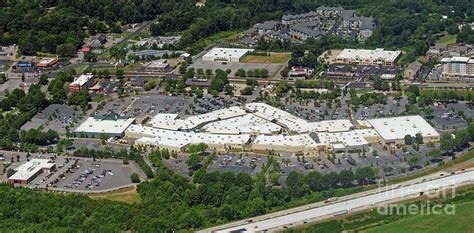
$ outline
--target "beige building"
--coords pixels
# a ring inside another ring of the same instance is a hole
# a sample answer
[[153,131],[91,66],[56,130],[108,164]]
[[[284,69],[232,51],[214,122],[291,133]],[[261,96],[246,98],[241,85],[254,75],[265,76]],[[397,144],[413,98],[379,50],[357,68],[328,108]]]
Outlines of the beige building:
[[387,51],[383,49],[379,48],[374,50],[360,49],[345,49],[340,52],[335,58],[334,63],[341,64],[366,65],[375,65],[394,66],[400,57],[402,53],[401,51]]
[[408,135],[414,137],[418,134],[421,134],[423,138],[423,143],[436,143],[440,141],[440,134],[426,121],[422,117],[418,115],[412,116],[406,116],[386,118],[379,118],[366,120],[380,136],[378,143],[388,146],[398,146],[405,145],[405,136]]

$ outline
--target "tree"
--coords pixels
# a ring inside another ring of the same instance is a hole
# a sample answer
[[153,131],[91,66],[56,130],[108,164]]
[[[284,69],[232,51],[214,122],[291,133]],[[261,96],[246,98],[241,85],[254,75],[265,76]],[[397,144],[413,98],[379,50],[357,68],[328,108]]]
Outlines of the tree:
[[301,187],[304,183],[305,178],[303,174],[299,172],[293,171],[288,176],[286,180],[286,185],[291,189],[296,189]]
[[226,95],[232,95],[233,93],[233,87],[231,85],[227,84],[224,86],[224,91]]
[[258,83],[256,79],[254,78],[246,78],[246,85],[254,87],[258,85]]
[[416,85],[410,85],[407,89],[406,91],[412,93],[416,96],[419,96],[420,95],[420,91],[418,86]]
[[241,95],[252,95],[253,93],[253,89],[252,87],[248,87],[248,86],[240,90]]
[[246,77],[246,73],[244,69],[239,69],[235,72],[235,76],[240,77]]
[[454,145],[453,134],[452,134],[448,132],[441,135],[440,142],[440,149],[443,151],[448,151],[454,148]]
[[351,186],[354,181],[356,178],[354,174],[351,170],[344,170],[340,172],[338,176],[340,182],[343,187],[347,187]]
[[204,94],[204,92],[202,88],[200,87],[198,88],[197,88],[195,93],[197,98],[202,98]]
[[42,74],[39,78],[39,82],[37,82],[41,85],[47,85],[48,83],[48,76],[46,74]]
[[412,154],[409,158],[407,162],[411,169],[417,165],[420,160],[420,159],[416,154]]
[[196,170],[198,168],[197,165],[202,162],[202,156],[200,154],[194,153],[195,154],[191,154],[186,161],[186,163],[190,169]]
[[441,155],[442,153],[440,149],[435,149],[431,150],[431,151],[427,153],[427,156],[432,158],[434,159],[438,159]]
[[66,57],[72,57],[76,56],[76,48],[74,44],[66,43],[68,44],[62,44],[58,46],[57,47],[56,51],[59,56]]
[[412,145],[413,143],[413,137],[410,135],[405,135],[404,139],[405,143],[405,145]]
[[15,175],[15,170],[11,169],[13,168],[8,168],[7,173],[7,178],[11,177],[14,173]]
[[360,184],[366,184],[371,181],[372,181],[376,178],[376,174],[374,170],[370,167],[364,167],[356,170],[355,176],[359,183]]
[[134,183],[140,183],[140,178],[138,174],[136,173],[132,173],[130,176],[131,181]]
[[119,77],[119,78],[124,76],[124,70],[122,69],[116,69],[116,73],[115,71],[117,77]]
[[417,144],[423,144],[423,136],[419,133],[418,132],[415,136],[415,140]]
[[308,174],[305,178],[305,182],[309,187],[312,192],[313,190],[313,192],[322,190],[322,182],[321,184],[322,175],[318,172],[314,171],[309,173]]

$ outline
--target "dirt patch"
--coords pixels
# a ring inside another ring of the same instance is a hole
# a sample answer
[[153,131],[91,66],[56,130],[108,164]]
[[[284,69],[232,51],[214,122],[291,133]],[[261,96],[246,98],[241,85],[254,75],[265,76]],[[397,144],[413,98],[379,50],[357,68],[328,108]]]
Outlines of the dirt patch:
[[264,55],[248,55],[243,58],[242,62],[247,63],[283,63],[287,62],[290,58],[290,54],[285,54],[281,53],[283,54],[272,54],[268,56]]

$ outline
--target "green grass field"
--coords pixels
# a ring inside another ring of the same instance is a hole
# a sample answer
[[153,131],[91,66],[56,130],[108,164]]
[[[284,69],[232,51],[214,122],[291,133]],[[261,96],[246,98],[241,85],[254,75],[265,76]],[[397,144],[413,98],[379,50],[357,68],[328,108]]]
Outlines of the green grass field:
[[212,35],[208,37],[200,39],[197,41],[195,43],[196,46],[200,46],[205,47],[210,45],[216,42],[224,42],[233,39],[237,38],[240,34],[240,31],[222,31],[224,32],[219,32]]
[[261,55],[247,55],[243,58],[242,62],[247,63],[283,63],[287,62],[290,58],[290,54],[273,54],[269,56]]
[[123,202],[131,204],[132,203],[137,203],[141,202],[141,200],[140,196],[135,187],[131,187],[133,188],[127,188],[127,189],[110,192],[102,194],[92,194],[88,196],[92,199],[107,199],[107,200]]
[[457,38],[457,35],[450,35],[446,32],[443,32],[444,36],[440,37],[437,41],[436,43],[444,45],[450,45],[455,43]]
[[145,38],[149,38],[151,37],[151,33],[149,32],[141,32],[137,34],[138,35],[133,36],[132,40],[136,40],[137,41]]
[[397,233],[401,232],[420,233],[435,233],[439,232],[448,233],[461,233],[474,232],[474,215],[472,214],[474,211],[474,201],[466,202],[467,203],[456,204],[456,211],[455,215],[419,215],[402,219],[396,222],[362,231],[368,233],[377,233],[381,232],[386,233]]

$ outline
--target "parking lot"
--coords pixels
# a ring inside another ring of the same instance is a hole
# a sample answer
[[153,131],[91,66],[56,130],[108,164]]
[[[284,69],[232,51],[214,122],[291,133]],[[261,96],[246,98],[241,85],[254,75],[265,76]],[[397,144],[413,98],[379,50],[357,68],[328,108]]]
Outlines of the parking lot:
[[225,70],[229,69],[232,71],[229,75],[230,77],[234,77],[237,70],[242,69],[246,71],[250,70],[259,69],[264,69],[268,70],[269,77],[272,78],[277,78],[277,79],[281,78],[280,71],[288,64],[284,63],[251,63],[229,62],[225,62],[203,61],[201,56],[193,61],[193,63],[190,67],[196,70],[201,69],[205,70],[210,69],[214,71],[218,69]]
[[41,112],[36,115],[20,129],[25,130],[36,129],[42,126],[45,131],[50,130],[48,129],[54,130],[61,134],[66,133],[65,127],[74,125],[74,121],[75,122],[79,121],[76,119],[80,116],[81,112],[80,108],[74,108],[73,106],[54,104],[49,106]]
[[436,128],[443,131],[457,129],[462,128],[466,128],[467,124],[465,120],[457,114],[461,111],[467,116],[465,117],[471,118],[474,116],[474,112],[470,108],[465,102],[459,102],[457,103],[452,103],[445,105],[440,104],[436,104],[432,107],[433,111],[432,116],[433,114],[433,119],[431,120]]
[[[52,154],[31,154],[30,159],[50,159],[55,161],[56,165],[56,170],[50,174],[44,173],[41,174],[29,183],[28,187],[35,188],[41,188],[56,189],[60,191],[96,191],[107,190],[131,184],[130,176],[133,172],[138,173],[142,181],[147,177],[132,160],[129,165],[124,165],[122,160],[110,159],[94,160],[90,158],[82,158],[67,156],[59,156]],[[5,161],[0,163],[3,167],[5,163],[9,164],[13,156],[14,163],[8,166],[14,169],[27,161],[26,153],[16,152],[0,152],[4,154]],[[6,175],[3,173],[3,179],[6,180]],[[19,160],[17,163],[17,156]]]
[[180,96],[173,96],[158,94],[151,94],[149,95],[120,98],[117,98],[109,101],[105,101],[105,105],[96,112],[99,114],[105,114],[112,111],[122,115],[125,115],[129,117],[140,118],[147,116],[153,116],[158,113],[176,113],[182,116],[185,114],[188,107],[192,102],[192,98]]
[[6,83],[0,84],[0,96],[4,96],[6,90],[10,90],[10,91],[14,89],[19,87],[21,83],[22,83],[20,79],[8,79]]
[[322,78],[337,81],[347,80],[345,81],[360,79],[380,79],[382,74],[386,74],[397,75],[403,70],[402,67],[397,66],[391,67],[393,66],[377,66],[355,65],[330,64],[324,72]]
[[230,154],[224,155],[219,155],[207,169],[209,171],[216,171],[222,172],[231,171],[237,173],[246,173],[254,177],[262,170],[263,166],[267,162],[268,158],[265,156],[248,155]]
[[[131,184],[130,175],[134,172],[141,174],[140,168],[132,162],[128,165],[124,165],[122,161],[109,159],[105,160],[95,160],[88,158],[71,158],[68,163],[63,166],[69,166],[70,173],[65,172],[65,176],[58,181],[54,186],[58,188],[79,190],[83,191],[94,190],[98,191],[111,189],[122,186]],[[146,177],[142,173],[142,180]]]
[[196,99],[195,103],[193,104],[191,108],[192,112],[190,113],[195,114],[201,114],[221,109],[239,105],[242,104],[242,103],[232,98],[226,96],[224,97],[214,97],[210,95],[206,95],[202,98]]

